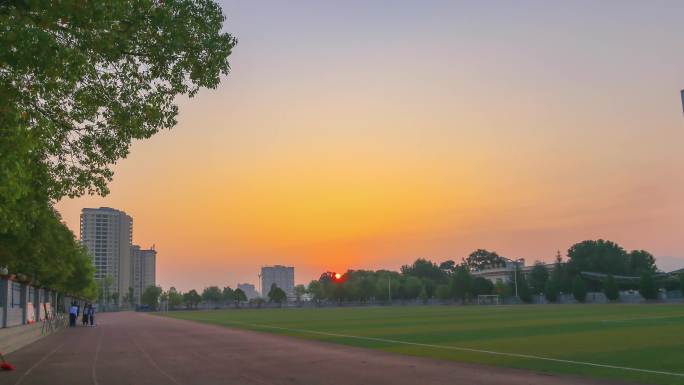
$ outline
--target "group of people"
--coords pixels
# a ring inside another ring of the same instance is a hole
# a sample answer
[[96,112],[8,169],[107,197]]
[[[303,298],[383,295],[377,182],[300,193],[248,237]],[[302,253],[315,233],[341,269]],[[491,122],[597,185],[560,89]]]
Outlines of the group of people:
[[[94,321],[95,312],[95,308],[92,304],[86,303],[82,310],[82,326],[95,326]],[[78,317],[81,313],[81,308],[77,302],[73,302],[69,310],[69,315],[70,327],[75,327]]]

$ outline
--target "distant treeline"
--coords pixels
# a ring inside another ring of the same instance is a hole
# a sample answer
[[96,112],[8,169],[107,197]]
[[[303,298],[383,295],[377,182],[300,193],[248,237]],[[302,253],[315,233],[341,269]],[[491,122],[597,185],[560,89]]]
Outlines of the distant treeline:
[[[527,277],[520,268],[512,268],[511,277],[505,282],[492,283],[489,279],[477,276],[476,272],[515,262],[492,251],[478,249],[457,263],[451,259],[438,264],[423,258],[417,259],[413,264],[402,266],[400,272],[381,270],[376,271],[352,270],[345,272],[338,280],[333,272],[323,273],[320,278],[309,283],[307,291],[315,301],[341,302],[359,302],[399,300],[427,300],[433,298],[466,302],[473,300],[479,295],[499,295],[505,298],[514,295],[517,286],[518,297],[525,302],[532,302],[532,296],[542,294],[551,302],[556,302],[561,293],[573,293],[578,301],[584,301],[588,291],[606,291],[607,297],[612,300],[617,299],[617,292],[621,289],[638,289],[646,299],[656,298],[659,286],[674,289],[682,286],[681,279],[656,279],[657,268],[654,257],[645,250],[635,250],[628,252],[614,242],[602,240],[588,240],[576,244],[569,248],[566,260],[558,253],[552,267],[538,261]],[[604,280],[588,279],[582,276],[581,272],[601,273],[606,275]],[[639,277],[636,283],[615,281],[614,276],[632,276]]]
[[[527,275],[520,269],[513,268],[507,281],[494,284],[488,279],[477,276],[477,272],[515,262],[492,251],[481,249],[475,250],[458,263],[453,260],[447,260],[438,264],[424,258],[418,258],[413,264],[401,266],[400,272],[385,270],[350,270],[344,273],[326,272],[306,286],[297,284],[294,293],[298,302],[307,294],[315,303],[380,303],[399,300],[408,301],[437,299],[444,301],[457,301],[465,303],[475,300],[478,295],[499,295],[505,298],[515,295],[516,284],[518,296],[522,302],[531,302],[534,295],[544,295],[548,302],[557,302],[561,293],[572,293],[579,302],[584,301],[588,291],[603,291],[609,300],[617,300],[620,290],[637,289],[645,299],[655,299],[659,288],[684,290],[684,275],[674,277],[658,274],[654,258],[649,252],[642,250],[626,251],[616,243],[599,239],[580,242],[569,248],[565,259],[559,252],[552,264],[536,263]],[[233,304],[237,307],[246,300],[242,291],[211,286],[204,289],[201,296],[195,289],[183,294],[172,288],[166,293],[159,292],[163,300],[167,300],[171,308],[191,308],[202,302],[210,304]],[[280,304],[286,300],[283,291],[272,287],[265,298],[251,300],[258,307],[266,301]],[[581,272],[601,273],[602,279],[584,277]],[[637,277],[627,281],[621,277]]]

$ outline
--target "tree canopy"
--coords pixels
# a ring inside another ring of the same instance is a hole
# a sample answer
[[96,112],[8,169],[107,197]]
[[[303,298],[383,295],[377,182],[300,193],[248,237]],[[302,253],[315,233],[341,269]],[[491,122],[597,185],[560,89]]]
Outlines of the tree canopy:
[[107,183],[112,177],[110,165],[127,155],[132,140],[148,138],[159,130],[174,127],[178,110],[173,99],[179,94],[194,96],[201,87],[213,88],[217,86],[221,75],[229,72],[228,58],[237,40],[229,34],[221,32],[224,17],[218,4],[212,1],[174,0],[138,0],[86,3],[75,0],[56,2],[5,2],[0,8],[0,23],[3,27],[0,39],[0,86],[5,109],[19,113],[22,131],[31,133],[20,138],[30,140],[39,160],[49,173],[51,183],[46,186],[50,197],[56,199],[66,196],[78,196],[88,192],[107,194]]
[[505,259],[500,256],[495,252],[493,252],[483,249],[479,249],[474,251],[465,258],[463,260],[463,264],[471,270],[480,270],[484,268],[489,266],[493,266],[505,263]]
[[203,290],[201,297],[203,301],[215,304],[220,303],[223,298],[222,291],[216,286],[209,286]]
[[[155,310],[158,308],[159,303],[159,299],[162,293],[162,289],[157,286],[148,286],[144,291],[141,297],[141,303],[145,305],[149,306],[150,309]],[[118,294],[117,297],[118,299]]]
[[133,140],[148,138],[160,130],[170,128],[175,124],[178,111],[175,101],[178,95],[194,96],[201,87],[214,88],[229,70],[228,57],[236,43],[235,37],[221,31],[224,17],[219,6],[212,0],[143,0],[88,2],[67,0],[56,2],[34,1],[0,2],[0,155],[0,266],[6,266],[13,272],[20,272],[56,289],[88,296],[94,296],[93,273],[88,256],[54,210],[52,204],[63,197],[76,197],[87,193],[105,195],[112,176],[111,166],[118,160],[127,156]]

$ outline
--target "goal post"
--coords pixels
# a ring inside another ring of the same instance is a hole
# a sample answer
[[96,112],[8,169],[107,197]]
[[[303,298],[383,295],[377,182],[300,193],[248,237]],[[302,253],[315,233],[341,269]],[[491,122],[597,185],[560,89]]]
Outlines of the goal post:
[[478,305],[499,305],[500,303],[500,295],[478,295],[477,300]]

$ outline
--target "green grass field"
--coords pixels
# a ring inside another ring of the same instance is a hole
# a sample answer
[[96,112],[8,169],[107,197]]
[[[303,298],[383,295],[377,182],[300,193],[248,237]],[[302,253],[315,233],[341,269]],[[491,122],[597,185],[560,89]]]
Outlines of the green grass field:
[[[418,356],[560,373],[661,384],[684,384],[684,305],[533,305],[529,306],[414,306],[300,309],[225,310],[217,311],[189,311],[164,313],[171,317],[278,334]],[[594,366],[589,364],[616,366],[623,368]],[[564,360],[577,362],[554,361],[546,359]]]

